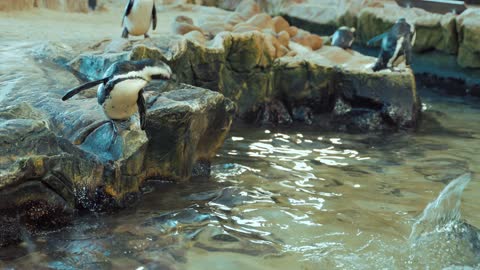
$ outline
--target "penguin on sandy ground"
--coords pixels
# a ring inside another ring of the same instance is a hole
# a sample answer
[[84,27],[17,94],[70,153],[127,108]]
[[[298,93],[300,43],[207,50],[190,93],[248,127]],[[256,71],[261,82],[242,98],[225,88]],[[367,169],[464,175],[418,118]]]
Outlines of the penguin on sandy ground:
[[336,30],[335,32],[332,36],[331,40],[331,44],[332,46],[336,46],[346,50],[347,49],[351,49],[351,47],[355,39],[355,28],[351,28],[344,26],[343,26]]
[[99,84],[97,91],[97,98],[98,102],[102,107],[106,116],[110,119],[115,135],[118,133],[114,120],[127,120],[138,111],[140,118],[140,126],[143,131],[146,125],[146,107],[145,100],[143,96],[143,88],[152,80],[169,80],[172,75],[170,67],[163,62],[150,59],[135,61],[120,61],[113,64],[106,70],[102,79],[89,82],[68,91],[61,99],[65,101],[84,90],[88,89]]
[[405,62],[408,67],[411,63],[412,53],[412,48],[415,42],[416,34],[414,25],[408,23],[404,18],[400,18],[389,31],[373,38],[366,44],[370,46],[381,40],[381,50],[376,63],[373,67],[373,71],[377,71],[388,68],[392,70],[401,63],[405,61]]
[[122,38],[128,38],[129,35],[137,36],[144,35],[145,39],[149,37],[147,33],[151,24],[154,31],[157,23],[156,9],[154,0],[129,0],[124,13],[122,20],[122,28],[123,26]]

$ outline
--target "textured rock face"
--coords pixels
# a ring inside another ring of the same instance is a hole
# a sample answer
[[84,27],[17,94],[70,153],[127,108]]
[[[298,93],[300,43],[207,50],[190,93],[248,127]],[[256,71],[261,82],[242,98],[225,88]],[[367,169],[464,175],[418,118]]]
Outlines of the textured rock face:
[[[201,43],[188,36],[167,36],[142,42],[132,42],[119,47],[118,51],[107,53],[100,48],[112,48],[110,44],[104,44],[99,47],[100,51],[79,56],[69,65],[80,73],[87,74],[98,69],[90,78],[95,79],[103,72],[102,62],[113,54],[136,60],[144,58],[155,58],[168,62],[176,76],[178,81],[218,91],[233,100],[237,105],[237,115],[248,121],[259,121],[260,123],[287,124],[297,121],[333,129],[339,128],[347,130],[376,130],[414,127],[418,119],[420,106],[413,75],[410,69],[374,73],[370,68],[376,59],[352,51],[348,51],[335,47],[325,46],[314,51],[290,40],[288,44],[290,53],[281,57],[276,56],[275,50],[268,46],[268,35],[258,31],[250,31],[245,33],[221,32],[212,39]],[[366,123],[359,117],[351,118],[346,114],[334,111],[335,104],[340,99],[351,108],[350,113],[367,112],[375,116],[377,120]],[[83,59],[100,59],[88,65],[78,65]],[[341,121],[337,121],[342,116]]]
[[344,0],[337,5],[323,1],[309,1],[296,5],[288,6],[282,10],[282,14],[286,15],[295,25],[308,30],[325,34],[332,34],[339,26],[346,25],[355,27],[358,41],[365,43],[371,38],[384,32],[391,28],[397,19],[402,17],[414,23],[417,31],[417,39],[413,50],[420,51],[424,51],[434,49],[448,53],[455,54],[458,48],[455,15],[451,14],[442,15],[430,13],[424,10],[416,8],[409,8],[409,9],[398,7],[394,2],[384,1],[370,1]]
[[480,9],[469,9],[460,15],[457,20],[457,26],[459,38],[459,47],[458,56],[457,60],[460,65],[464,67],[476,68],[480,68],[480,46],[479,48],[480,40]]
[[[126,205],[139,194],[141,184],[147,179],[156,178],[180,181],[190,178],[192,174],[208,176],[211,160],[222,143],[230,127],[235,105],[219,93],[204,89],[181,84],[157,83],[146,88],[147,106],[147,131],[140,130],[137,117],[118,124],[120,136],[114,136],[112,125],[107,121],[95,98],[87,93],[66,102],[59,100],[64,91],[45,89],[49,85],[45,85],[33,96],[30,89],[24,88],[8,93],[2,104],[13,104],[0,110],[0,148],[4,153],[0,159],[0,210],[2,225],[0,229],[0,245],[7,244],[21,235],[16,229],[19,223],[28,230],[57,227],[68,223],[75,209],[103,210]],[[59,83],[73,82],[75,77],[57,66],[43,69],[46,73],[42,75]],[[56,57],[65,57],[69,54],[57,50],[69,48],[64,46],[49,46],[43,53],[48,53],[48,57],[36,56],[42,59],[62,63]]]

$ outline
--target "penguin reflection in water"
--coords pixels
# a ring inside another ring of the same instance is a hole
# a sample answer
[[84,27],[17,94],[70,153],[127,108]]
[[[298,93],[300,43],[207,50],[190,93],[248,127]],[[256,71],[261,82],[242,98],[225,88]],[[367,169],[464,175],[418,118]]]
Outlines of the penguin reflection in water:
[[128,38],[129,35],[137,36],[144,35],[145,39],[149,37],[147,33],[151,24],[154,31],[157,23],[156,9],[154,0],[129,0],[126,7],[122,20],[122,28],[123,26],[122,38]]
[[416,36],[414,25],[408,23],[404,18],[400,18],[389,31],[371,39],[367,44],[372,45],[381,40],[381,50],[377,61],[373,67],[373,71],[377,71],[388,68],[392,70],[401,63],[404,62],[408,67],[411,63],[412,53],[412,48],[414,44]]
[[98,85],[97,94],[97,101],[102,107],[105,114],[110,120],[114,131],[115,139],[118,133],[114,120],[127,120],[138,111],[140,118],[140,126],[143,131],[146,125],[146,104],[143,95],[143,88],[152,80],[169,80],[172,75],[170,67],[161,61],[147,59],[138,61],[120,61],[113,64],[106,71],[102,79],[86,83],[70,90],[63,96],[62,100],[65,101],[82,91]]

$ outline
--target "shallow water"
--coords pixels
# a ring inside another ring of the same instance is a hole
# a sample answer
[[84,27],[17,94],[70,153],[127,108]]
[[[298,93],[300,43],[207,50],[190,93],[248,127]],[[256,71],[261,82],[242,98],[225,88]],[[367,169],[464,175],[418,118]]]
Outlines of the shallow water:
[[[144,188],[145,196],[134,207],[111,214],[86,213],[77,219],[73,225],[59,231],[33,236],[23,233],[23,244],[0,249],[0,268],[35,269],[287,269],[463,269],[480,269],[478,251],[472,250],[458,234],[433,233],[416,241],[409,239],[413,225],[427,205],[434,200],[450,181],[467,172],[472,172],[472,179],[461,197],[462,218],[469,224],[480,228],[478,196],[480,165],[480,124],[478,120],[480,100],[475,98],[444,97],[428,88],[420,91],[424,104],[424,120],[416,132],[357,134],[336,133],[300,127],[284,128],[234,127],[214,162],[212,176],[208,179],[193,179],[185,183],[151,182]],[[38,67],[18,64],[34,62],[25,54],[34,44],[0,43],[0,57],[0,103],[8,101],[8,92],[26,89],[69,88],[47,78]]]
[[424,89],[422,93],[425,119],[417,132],[390,134],[346,134],[298,128],[285,129],[253,127],[235,127],[214,161],[213,174],[210,179],[194,179],[182,184],[154,181],[145,186],[145,197],[132,208],[112,214],[87,214],[77,219],[73,225],[63,230],[33,237],[25,234],[22,245],[0,249],[0,266],[19,269],[32,268],[79,269],[296,269],[440,269],[453,266],[480,268],[478,253],[459,243],[461,239],[434,234],[421,245],[413,245],[409,238],[412,226],[429,202],[433,201],[450,180],[467,172],[472,172],[473,178],[462,196],[462,217],[470,224],[480,226],[478,198],[479,144],[480,127],[477,116],[480,111],[480,100],[452,97],[444,98]]

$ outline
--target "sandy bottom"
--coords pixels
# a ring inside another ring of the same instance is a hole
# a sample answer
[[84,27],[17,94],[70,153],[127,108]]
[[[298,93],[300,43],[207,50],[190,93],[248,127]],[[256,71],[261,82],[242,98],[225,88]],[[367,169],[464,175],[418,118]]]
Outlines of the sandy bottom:
[[[98,11],[87,13],[70,13],[41,9],[17,12],[0,12],[0,44],[6,42],[27,42],[58,41],[75,44],[86,42],[98,41],[104,39],[120,38],[122,32],[121,21],[124,10],[123,4],[116,3],[108,5],[107,11]],[[171,24],[176,16],[181,15],[194,16],[193,12],[184,12],[177,10],[172,10],[158,5],[157,9],[158,17],[157,29],[148,33],[152,36],[162,34],[171,33]],[[143,37],[131,37],[131,39],[142,39]]]

